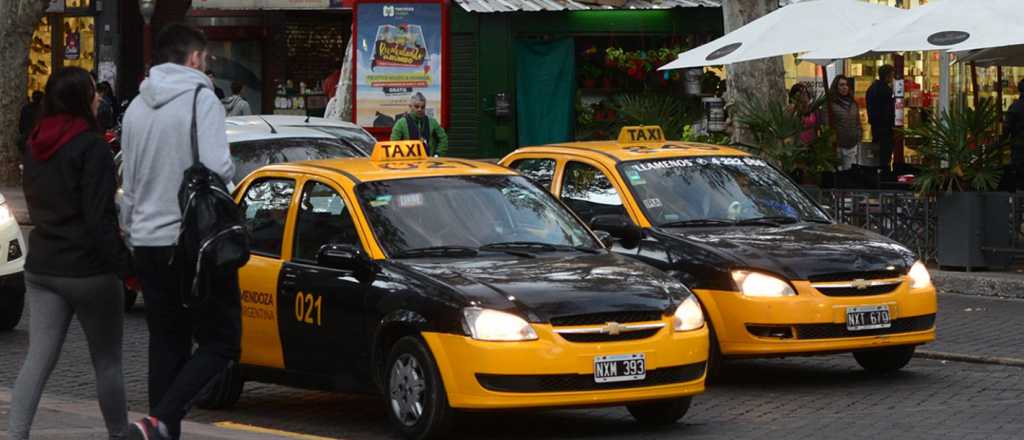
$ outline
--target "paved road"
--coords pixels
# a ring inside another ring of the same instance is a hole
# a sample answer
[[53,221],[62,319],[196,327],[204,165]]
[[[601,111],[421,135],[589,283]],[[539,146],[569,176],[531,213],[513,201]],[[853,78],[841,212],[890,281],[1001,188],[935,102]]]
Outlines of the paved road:
[[[1024,368],[917,359],[903,372],[881,377],[864,374],[848,354],[824,357],[745,361],[729,364],[723,382],[696,399],[684,422],[662,430],[644,430],[633,424],[624,409],[534,411],[509,414],[484,413],[465,416],[458,427],[459,438],[666,438],[711,439],[820,438],[824,435],[839,439],[889,438],[920,439],[949,438],[1019,439],[1024,431]],[[361,439],[391,438],[382,401],[371,397],[340,395],[249,383],[239,405],[229,411],[194,411],[190,420],[203,423],[234,422],[323,437]],[[1017,301],[941,295],[940,342],[925,347],[939,351],[1000,355],[1024,359],[1022,336],[1014,329],[1024,313],[1024,301]],[[94,398],[94,384],[88,354],[80,328],[75,323],[71,329],[66,348],[47,390],[49,396],[82,400]],[[128,314],[125,347],[130,406],[133,411],[145,411],[146,332],[142,306]],[[0,333],[0,388],[11,388],[28,343],[25,322],[14,332]],[[6,410],[0,403],[0,431],[6,424]]]

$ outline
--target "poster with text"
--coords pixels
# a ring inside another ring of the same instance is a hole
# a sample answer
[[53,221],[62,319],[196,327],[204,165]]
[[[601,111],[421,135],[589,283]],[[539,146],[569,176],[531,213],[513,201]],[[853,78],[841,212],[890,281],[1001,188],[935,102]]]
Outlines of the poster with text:
[[441,5],[436,3],[359,3],[357,12],[356,69],[356,121],[360,126],[387,128],[392,126],[397,118],[408,110],[409,99],[416,93],[420,93],[426,98],[426,114],[440,122],[442,105],[442,15]]

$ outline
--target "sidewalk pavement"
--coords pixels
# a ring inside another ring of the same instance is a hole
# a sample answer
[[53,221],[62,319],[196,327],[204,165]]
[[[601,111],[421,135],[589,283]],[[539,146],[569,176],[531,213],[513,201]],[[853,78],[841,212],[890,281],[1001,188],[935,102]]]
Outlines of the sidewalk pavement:
[[[47,394],[42,399],[34,421],[31,436],[33,440],[59,439],[64,440],[87,440],[107,438],[107,432],[97,402],[54,398]],[[252,428],[241,425],[228,425],[236,428],[224,428],[212,425],[185,421],[182,425],[182,437],[191,440],[266,440],[292,438],[297,436],[285,436],[262,432],[254,432]],[[11,390],[0,388],[0,429],[0,439],[8,439],[7,422],[11,398]],[[129,413],[129,421],[137,420],[146,415],[137,413]]]

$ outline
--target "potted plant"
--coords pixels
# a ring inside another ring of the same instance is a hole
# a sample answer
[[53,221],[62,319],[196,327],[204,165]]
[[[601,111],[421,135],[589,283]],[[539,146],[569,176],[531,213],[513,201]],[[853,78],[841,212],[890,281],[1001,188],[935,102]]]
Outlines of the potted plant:
[[[735,104],[737,123],[744,125],[751,133],[755,145],[745,145],[746,148],[777,166],[799,184],[813,184],[821,173],[834,170],[838,161],[830,141],[830,130],[822,129],[813,140],[805,143],[800,141],[800,135],[805,129],[801,116],[794,112],[784,99],[760,96],[748,96]],[[810,111],[818,111],[825,101],[821,97],[810,104]]]
[[985,250],[1009,247],[1010,239],[1009,217],[1010,203],[1008,194],[994,191],[998,186],[1007,145],[999,134],[1000,114],[992,100],[981,100],[976,109],[961,105],[943,113],[918,127],[904,130],[907,135],[919,137],[922,141],[916,148],[922,159],[920,174],[913,179],[916,190],[923,196],[936,196],[937,203],[936,257],[940,265],[968,268],[1009,265],[1009,255]]
[[581,84],[584,89],[593,89],[597,87],[598,80],[601,76],[601,70],[596,66],[589,63],[585,63],[579,68]]

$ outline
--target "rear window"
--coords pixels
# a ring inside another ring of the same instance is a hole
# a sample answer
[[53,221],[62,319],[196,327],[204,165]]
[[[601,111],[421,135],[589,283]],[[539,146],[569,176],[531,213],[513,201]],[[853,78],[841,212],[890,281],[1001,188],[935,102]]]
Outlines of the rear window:
[[278,163],[346,157],[364,157],[364,153],[358,149],[335,139],[323,138],[282,138],[276,139],[237,142],[230,145],[231,154],[235,167],[234,181],[236,184],[254,170],[265,165]]
[[302,126],[300,127],[308,128],[319,131],[334,137],[346,144],[357,148],[361,150],[368,156],[372,153],[376,140],[371,134],[360,128],[356,129],[352,128],[325,126]]

